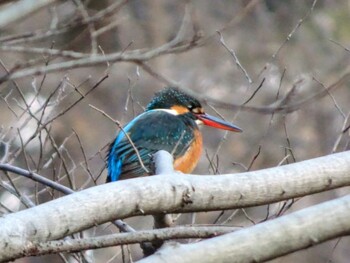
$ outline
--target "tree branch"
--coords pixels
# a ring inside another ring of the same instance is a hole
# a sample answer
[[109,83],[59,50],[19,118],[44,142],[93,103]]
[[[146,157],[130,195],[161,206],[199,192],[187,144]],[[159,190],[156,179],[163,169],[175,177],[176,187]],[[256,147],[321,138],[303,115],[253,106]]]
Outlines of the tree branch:
[[183,239],[194,238],[209,238],[232,232],[238,229],[237,227],[219,226],[201,226],[191,227],[181,226],[179,227],[167,228],[152,230],[148,230],[129,233],[120,233],[89,238],[79,239],[73,239],[53,241],[42,243],[32,243],[24,248],[22,256],[36,256],[55,253],[66,252],[78,252],[89,249],[99,249],[99,248],[115,246],[119,245],[132,244],[157,240]]
[[74,191],[70,188],[46,178],[40,175],[35,173],[15,166],[8,164],[1,164],[0,162],[0,170],[14,173],[31,179],[37,182],[39,182],[46,186],[50,187],[63,193],[68,194],[74,193]]
[[225,235],[207,240],[198,243],[186,244],[179,244],[176,246],[167,246],[160,250],[155,254],[137,262],[140,263],[163,263],[180,262],[185,263],[200,262],[204,263],[208,262],[230,262],[234,263],[255,262],[264,262],[295,251],[315,245],[320,243],[341,236],[350,234],[350,195],[336,200],[326,202],[294,213]]
[[22,19],[41,9],[42,8],[57,2],[57,0],[23,0],[19,1],[15,2],[17,3],[13,3],[6,8],[0,11],[0,28],[2,28],[12,23]]
[[241,174],[231,174],[219,176],[199,176],[178,174],[153,176],[116,182],[90,188],[17,213],[6,215],[0,219],[0,262],[19,256],[24,248],[32,242],[42,242],[63,237],[101,223],[133,216],[150,214],[205,211],[229,209],[265,204],[350,185],[350,152],[343,152],[294,164]]

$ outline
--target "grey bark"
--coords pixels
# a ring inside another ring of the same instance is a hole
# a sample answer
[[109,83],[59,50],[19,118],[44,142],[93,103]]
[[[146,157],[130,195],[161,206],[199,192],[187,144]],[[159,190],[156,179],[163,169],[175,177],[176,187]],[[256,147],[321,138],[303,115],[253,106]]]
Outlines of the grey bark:
[[291,214],[232,233],[206,240],[198,243],[186,244],[177,244],[169,245],[160,250],[155,254],[137,262],[142,263],[175,263],[179,262],[184,263],[191,263],[195,262],[208,263],[217,263],[215,262],[230,263],[263,262],[322,242],[340,236],[350,234],[350,195],[336,200],[326,202]]
[[326,190],[350,185],[350,152],[343,152],[294,164],[247,173],[216,176],[201,176],[174,174],[153,176],[128,180],[102,185],[78,192],[23,211],[6,215],[0,219],[0,262],[20,256],[24,247],[32,242],[40,242],[57,239],[105,222],[137,215],[182,212],[207,211],[238,208],[265,204],[302,196]]

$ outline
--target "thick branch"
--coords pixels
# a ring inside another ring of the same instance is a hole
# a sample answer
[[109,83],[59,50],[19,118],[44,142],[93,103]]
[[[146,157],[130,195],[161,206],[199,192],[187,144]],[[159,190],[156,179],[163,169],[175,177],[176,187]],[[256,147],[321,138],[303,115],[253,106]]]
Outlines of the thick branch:
[[[4,164],[0,163],[0,170],[14,173],[19,175],[24,176],[51,188],[59,191],[65,194],[71,194],[75,192],[71,189],[63,185],[53,181],[33,172],[8,164]],[[121,231],[126,232],[134,232],[134,229],[132,228],[124,222],[120,220],[117,220],[113,222]]]
[[245,263],[246,262],[262,262],[326,241],[341,236],[350,234],[350,195],[336,200],[326,202],[294,213],[229,234],[196,243],[173,246],[168,246],[162,249],[155,254],[138,262],[147,263],[163,263],[180,262],[185,263],[200,262],[204,263],[215,262]]
[[30,241],[41,242],[61,238],[89,227],[116,219],[145,214],[188,212],[218,210],[260,205],[319,192],[330,189],[350,185],[350,152],[343,152],[294,164],[252,172],[232,175],[212,176],[194,176],[177,174],[153,176],[128,180],[102,185],[69,195],[29,209],[15,213],[6,215],[0,219],[0,262],[20,255],[22,250]]

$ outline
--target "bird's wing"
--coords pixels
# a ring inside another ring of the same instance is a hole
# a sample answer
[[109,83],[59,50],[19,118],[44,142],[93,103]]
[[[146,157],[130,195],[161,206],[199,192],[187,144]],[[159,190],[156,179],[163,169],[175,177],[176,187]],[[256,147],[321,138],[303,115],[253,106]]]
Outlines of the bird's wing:
[[[143,164],[151,174],[154,170],[152,166],[152,155],[159,150],[165,150],[172,154],[175,158],[182,155],[189,147],[193,139],[193,129],[194,121],[189,121],[161,110],[152,110],[142,114],[129,123],[118,135],[116,139],[111,146],[108,158],[108,167],[109,173],[107,181],[115,181],[124,177],[128,178],[138,176],[147,173],[144,168],[140,165],[139,156],[142,160]],[[136,147],[139,157],[137,156],[135,148]],[[128,139],[125,133],[127,133],[130,139]],[[129,142],[132,141],[134,146]]]

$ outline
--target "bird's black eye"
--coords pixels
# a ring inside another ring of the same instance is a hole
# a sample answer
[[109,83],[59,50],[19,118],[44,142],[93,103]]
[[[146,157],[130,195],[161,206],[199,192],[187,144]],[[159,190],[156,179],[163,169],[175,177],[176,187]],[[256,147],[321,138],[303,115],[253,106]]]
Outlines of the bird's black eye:
[[190,104],[186,107],[191,111],[194,109],[194,105]]

